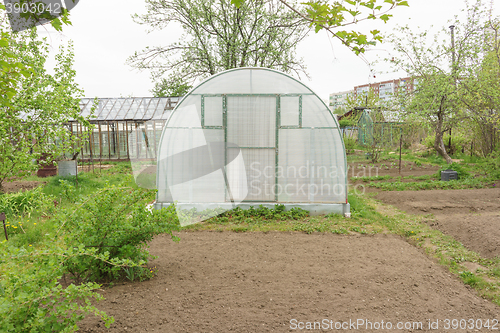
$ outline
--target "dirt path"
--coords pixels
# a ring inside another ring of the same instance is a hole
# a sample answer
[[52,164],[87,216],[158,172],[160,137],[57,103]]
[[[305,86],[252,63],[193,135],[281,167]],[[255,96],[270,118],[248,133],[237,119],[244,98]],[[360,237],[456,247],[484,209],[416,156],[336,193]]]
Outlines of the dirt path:
[[[328,234],[276,233],[182,232],[180,243],[174,243],[166,237],[157,237],[151,244],[151,252],[160,257],[152,263],[158,268],[158,276],[147,282],[120,285],[102,292],[106,299],[98,306],[115,317],[116,322],[109,331],[95,318],[87,318],[80,326],[82,332],[289,332],[292,318],[302,322],[328,319],[334,322],[362,319],[374,322],[423,322],[423,329],[418,332],[438,332],[427,328],[427,320],[462,318],[485,319],[500,319],[500,308],[484,300],[424,254],[398,237],[390,235],[364,236],[344,236]],[[355,331],[374,331],[363,327]],[[411,331],[393,329],[394,332]]]
[[432,227],[452,236],[470,249],[487,258],[500,257],[500,189],[473,189],[469,190],[441,190],[419,191],[392,191],[380,192],[374,197],[385,203],[390,204],[408,213],[415,214],[433,214],[434,218],[429,219],[429,223]]

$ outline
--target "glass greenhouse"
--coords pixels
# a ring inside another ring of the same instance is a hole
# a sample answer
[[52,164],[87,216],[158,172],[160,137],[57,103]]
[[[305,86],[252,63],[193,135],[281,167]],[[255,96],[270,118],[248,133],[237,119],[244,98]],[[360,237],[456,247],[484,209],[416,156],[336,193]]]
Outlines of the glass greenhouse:
[[[103,98],[99,99],[90,122],[95,127],[91,130],[76,122],[70,122],[67,128],[75,135],[79,136],[90,131],[90,137],[88,141],[82,143],[80,158],[90,160],[100,159],[105,160],[156,159],[156,153],[162,131],[165,123],[180,98],[176,97],[166,97],[164,98]],[[81,115],[86,117],[91,114],[95,99],[89,98],[83,98],[80,103]]]
[[182,224],[187,225],[236,207],[247,208],[260,205],[272,207],[276,204],[283,204],[287,210],[298,207],[308,210],[313,214],[332,213],[344,214],[350,212],[347,200],[347,171],[344,145],[337,121],[323,101],[305,85],[293,78],[280,72],[263,68],[239,68],[214,75],[196,87],[180,101],[170,115],[159,142],[156,180],[158,191],[155,208],[159,209],[175,203]]
[[358,142],[360,145],[369,146],[373,145],[383,147],[389,147],[399,145],[400,137],[403,131],[403,124],[400,113],[395,111],[382,111],[365,109],[362,113],[358,121]]

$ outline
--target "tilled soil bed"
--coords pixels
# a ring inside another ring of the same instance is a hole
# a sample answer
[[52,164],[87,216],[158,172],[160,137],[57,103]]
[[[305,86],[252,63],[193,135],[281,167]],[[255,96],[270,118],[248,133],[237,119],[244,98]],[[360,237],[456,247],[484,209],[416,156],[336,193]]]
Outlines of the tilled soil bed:
[[[106,299],[97,305],[117,320],[108,331],[96,317],[88,317],[80,325],[80,332],[293,332],[291,323],[321,321],[325,319],[332,322],[364,320],[396,324],[400,322],[422,322],[422,329],[390,330],[395,331],[444,332],[445,319],[500,319],[500,308],[480,297],[445,269],[399,237],[390,235],[362,236],[345,236],[330,234],[274,233],[180,232],[180,243],[175,243],[165,236],[156,237],[151,243],[151,253],[160,257],[151,263],[158,268],[158,275],[153,279],[140,283],[127,283],[102,291]],[[429,330],[428,319],[434,321],[439,320],[439,330]],[[361,326],[350,330],[371,332],[376,330]]]
[[44,182],[34,181],[12,181],[8,182],[4,182],[2,185],[5,192],[6,193],[11,193],[15,192],[31,190],[43,184],[44,184]]
[[391,191],[379,192],[375,198],[385,203],[390,204],[408,213],[415,214],[433,214],[433,218],[429,218],[428,222],[432,227],[452,236],[463,244],[469,249],[478,253],[487,258],[500,257],[500,188],[493,189],[444,190],[412,191]]

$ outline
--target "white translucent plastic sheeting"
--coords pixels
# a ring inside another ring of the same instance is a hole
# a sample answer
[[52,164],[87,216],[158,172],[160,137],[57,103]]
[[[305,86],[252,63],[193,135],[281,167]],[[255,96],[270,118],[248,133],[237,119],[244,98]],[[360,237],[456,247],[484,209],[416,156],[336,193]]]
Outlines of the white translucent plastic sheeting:
[[128,135],[128,146],[138,150],[135,154],[131,154],[130,158],[134,179],[138,187],[149,189],[156,189],[156,184],[157,164],[156,160],[146,159],[142,156],[155,156],[154,140],[153,132],[147,129],[155,125],[151,121],[134,128]]
[[227,140],[241,147],[257,148],[268,147],[275,147],[276,134],[276,97],[249,97],[245,96],[241,97],[235,97],[229,96],[227,99]]
[[282,73],[276,71],[266,70],[255,68],[251,69],[245,69],[231,70],[214,76],[197,87],[190,93],[195,94],[298,94],[311,93],[311,91],[301,83]]
[[280,100],[280,126],[299,126],[299,119],[300,119],[299,115],[300,97],[298,96],[283,96]]
[[313,95],[307,95],[302,97],[302,127],[338,127],[337,121],[332,115],[329,109],[325,105],[317,96]]
[[204,126],[218,126],[223,127],[223,96],[208,96],[204,98]]

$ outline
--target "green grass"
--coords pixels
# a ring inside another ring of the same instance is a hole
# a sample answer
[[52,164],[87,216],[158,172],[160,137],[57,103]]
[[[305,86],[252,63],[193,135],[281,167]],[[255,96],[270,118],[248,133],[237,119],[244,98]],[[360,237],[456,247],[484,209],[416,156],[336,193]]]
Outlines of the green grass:
[[394,177],[389,175],[384,175],[386,176],[365,176],[357,177],[355,176],[350,178],[351,181],[356,181],[360,180],[364,182],[375,181],[386,180],[390,179],[394,179]]
[[399,181],[391,182],[371,182],[367,185],[370,187],[377,188],[383,191],[398,191],[421,190],[444,190],[463,189],[486,188],[493,187],[494,181],[490,179],[478,178],[469,178],[462,180],[443,181],[437,180],[428,180],[417,182],[403,182]]

